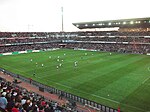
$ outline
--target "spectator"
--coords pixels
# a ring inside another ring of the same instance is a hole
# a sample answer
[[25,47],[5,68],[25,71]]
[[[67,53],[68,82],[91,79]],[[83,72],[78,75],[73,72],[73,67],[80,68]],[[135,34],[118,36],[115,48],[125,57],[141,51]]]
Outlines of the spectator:
[[2,92],[4,93],[0,93],[0,108],[5,109],[6,109],[7,103],[8,103],[6,97],[5,99],[6,93],[7,92]]

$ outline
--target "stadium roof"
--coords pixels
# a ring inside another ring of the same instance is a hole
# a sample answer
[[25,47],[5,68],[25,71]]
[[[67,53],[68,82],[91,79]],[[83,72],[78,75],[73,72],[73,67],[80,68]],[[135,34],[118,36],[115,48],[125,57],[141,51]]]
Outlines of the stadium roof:
[[103,28],[118,27],[150,27],[150,17],[145,17],[147,18],[134,18],[126,19],[110,20],[100,21],[86,22],[72,23],[72,24],[80,29],[84,29],[95,28]]

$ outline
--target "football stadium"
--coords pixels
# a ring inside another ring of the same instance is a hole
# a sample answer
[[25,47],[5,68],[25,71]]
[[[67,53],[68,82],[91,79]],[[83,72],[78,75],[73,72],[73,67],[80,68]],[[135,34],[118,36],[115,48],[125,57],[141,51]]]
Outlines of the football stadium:
[[[43,92],[48,92],[59,96],[81,105],[85,108],[90,108],[96,111],[105,112],[146,112],[150,111],[150,37],[150,30],[149,32],[150,24],[150,18],[135,18],[131,19],[112,20],[78,23],[72,23],[80,29],[114,27],[118,27],[118,31],[91,31],[69,32],[0,32],[0,62],[1,74],[9,75],[15,79],[13,82],[13,86],[18,87],[20,83],[26,82],[34,86]],[[7,83],[3,82],[0,87],[5,87]],[[2,76],[1,81],[5,80]],[[70,109],[65,111],[71,111]]]
[[[64,25],[65,27],[63,12],[63,7],[61,7],[61,31],[30,31],[32,25],[28,24],[27,27],[28,30],[5,31],[1,30],[2,23],[6,23],[0,19],[0,112],[150,112],[150,17],[129,18],[119,19],[110,19],[95,21],[86,21],[86,16],[84,22],[73,22],[70,24],[78,30],[76,31],[64,31]],[[18,12],[20,17],[22,15],[26,15],[28,20],[37,15],[31,16]],[[34,8],[38,4],[30,4],[28,5]],[[42,19],[43,14],[39,12],[38,17]],[[11,21],[9,24],[13,24],[9,15],[7,19]],[[42,21],[43,26],[46,27],[44,21]]]

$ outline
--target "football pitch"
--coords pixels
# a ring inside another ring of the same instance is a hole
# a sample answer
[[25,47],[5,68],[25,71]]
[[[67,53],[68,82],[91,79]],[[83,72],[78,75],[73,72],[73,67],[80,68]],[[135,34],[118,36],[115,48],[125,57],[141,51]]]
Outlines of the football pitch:
[[125,112],[150,112],[150,56],[133,54],[125,54],[104,52],[86,51],[73,50],[65,49],[60,49],[60,50],[40,52],[38,53],[32,53],[16,55],[6,56],[0,56],[0,67],[17,74],[19,74],[32,79],[38,81],[42,83],[56,88],[82,97],[99,103],[108,106],[118,109],[116,108],[120,105],[121,110]]

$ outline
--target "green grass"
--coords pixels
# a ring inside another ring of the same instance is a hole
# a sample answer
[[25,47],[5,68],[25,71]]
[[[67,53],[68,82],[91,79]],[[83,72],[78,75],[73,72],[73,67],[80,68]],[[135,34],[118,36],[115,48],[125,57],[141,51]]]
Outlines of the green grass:
[[[143,55],[127,54],[112,53],[112,55],[109,54],[109,52],[100,52],[84,51],[64,50],[60,50],[47,52],[33,53],[24,54],[8,56],[0,56],[0,67],[8,70],[14,73],[22,75],[26,77],[31,77],[35,80],[47,85],[53,86],[54,87],[74,94],[97,102],[101,104],[109,106],[115,108],[119,105],[122,111],[127,112],[146,112],[150,111],[150,71],[147,69],[150,68],[150,56]],[[60,64],[58,63],[62,63],[62,66],[57,70],[56,66]],[[75,69],[74,64],[75,61],[78,61],[78,65]],[[58,56],[60,56],[60,62],[57,61]],[[33,76],[34,71],[36,73],[36,77]],[[36,61],[39,64],[36,67]],[[44,63],[44,67],[40,66]],[[30,59],[34,60],[31,63]],[[87,55],[84,54],[87,53]],[[51,58],[48,57],[51,56]]]

